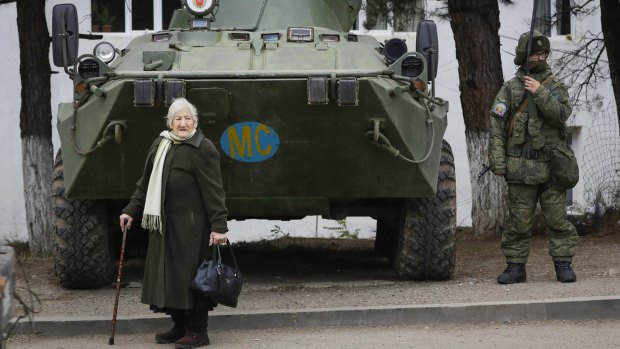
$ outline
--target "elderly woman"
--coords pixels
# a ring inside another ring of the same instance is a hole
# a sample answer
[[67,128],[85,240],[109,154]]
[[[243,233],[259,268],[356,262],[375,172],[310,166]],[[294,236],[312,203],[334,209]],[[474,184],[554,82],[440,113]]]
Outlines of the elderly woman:
[[167,125],[170,130],[162,131],[149,150],[143,174],[129,204],[124,208],[120,217],[120,229],[131,228],[134,218],[142,215],[141,226],[149,231],[149,239],[141,301],[149,305],[153,311],[169,314],[174,324],[170,330],[155,336],[157,343],[175,343],[176,348],[194,348],[210,344],[206,329],[208,313],[217,304],[193,293],[190,284],[200,263],[210,255],[210,245],[225,243],[227,239],[227,211],[221,175],[219,154],[212,142],[206,139],[198,127],[197,108],[182,97],[171,103],[167,117]]

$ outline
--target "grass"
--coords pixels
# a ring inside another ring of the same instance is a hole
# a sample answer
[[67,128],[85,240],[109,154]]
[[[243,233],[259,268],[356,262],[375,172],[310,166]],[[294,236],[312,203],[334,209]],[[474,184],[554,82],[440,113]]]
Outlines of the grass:
[[30,250],[28,242],[21,240],[14,239],[10,240],[6,240],[3,244],[4,246],[8,246],[12,247],[17,257],[23,256],[30,255]]

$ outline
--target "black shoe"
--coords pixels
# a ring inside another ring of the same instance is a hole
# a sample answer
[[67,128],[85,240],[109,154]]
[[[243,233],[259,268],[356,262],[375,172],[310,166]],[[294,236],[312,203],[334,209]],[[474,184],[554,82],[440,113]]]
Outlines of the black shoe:
[[576,273],[572,270],[571,263],[566,261],[555,261],[554,264],[556,275],[557,280],[563,283],[572,282],[576,282]]
[[175,342],[175,348],[180,349],[190,349],[208,345],[211,344],[206,330],[200,332],[196,332],[190,329],[188,329],[184,336]]
[[524,263],[507,263],[507,266],[504,272],[497,277],[497,282],[500,284],[510,284],[526,282],[527,279],[525,265]]
[[174,326],[168,331],[163,333],[159,333],[155,335],[155,339],[157,343],[162,344],[174,343],[175,342],[180,339],[184,336],[186,332],[185,328]]

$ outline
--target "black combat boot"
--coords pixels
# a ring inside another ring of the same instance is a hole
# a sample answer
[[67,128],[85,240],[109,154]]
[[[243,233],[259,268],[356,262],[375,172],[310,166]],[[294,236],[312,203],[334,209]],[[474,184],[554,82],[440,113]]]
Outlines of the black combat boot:
[[174,343],[185,335],[186,331],[185,326],[180,326],[174,325],[168,332],[159,333],[155,335],[155,339],[157,343],[162,344]]
[[554,261],[554,264],[556,275],[557,280],[563,283],[572,282],[576,282],[576,275],[571,266],[571,262],[565,261]]
[[512,263],[508,262],[505,271],[497,277],[497,282],[500,284],[510,284],[526,282],[527,279],[525,265],[524,263]]

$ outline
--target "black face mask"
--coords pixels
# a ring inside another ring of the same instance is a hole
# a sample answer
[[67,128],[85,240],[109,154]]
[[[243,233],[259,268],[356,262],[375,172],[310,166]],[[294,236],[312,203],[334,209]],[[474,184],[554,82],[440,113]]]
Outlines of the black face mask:
[[530,62],[526,63],[528,64],[529,71],[533,73],[539,73],[545,71],[549,66],[546,61],[533,61],[535,62]]

